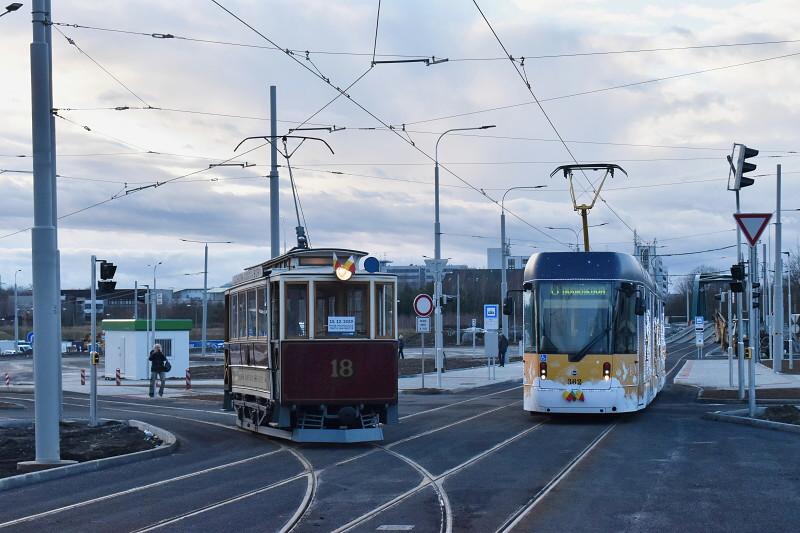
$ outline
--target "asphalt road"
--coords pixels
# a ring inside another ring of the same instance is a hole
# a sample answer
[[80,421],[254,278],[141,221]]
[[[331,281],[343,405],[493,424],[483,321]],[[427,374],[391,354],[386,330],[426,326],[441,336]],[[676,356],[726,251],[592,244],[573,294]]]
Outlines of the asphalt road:
[[[108,397],[99,401],[101,416],[144,420],[174,432],[181,443],[176,454],[101,471],[3,492],[0,498],[0,527],[12,530],[125,531],[443,531],[793,531],[800,522],[800,462],[796,459],[800,435],[703,420],[700,415],[711,409],[728,408],[695,403],[696,390],[670,384],[646,411],[630,415],[562,417],[532,416],[521,410],[521,385],[501,384],[462,393],[401,396],[401,424],[385,427],[386,441],[378,445],[300,445],[235,431],[231,414],[220,412],[216,403],[199,400],[137,400]],[[672,379],[684,359],[694,357],[694,346],[687,343],[671,344],[667,367]],[[87,401],[81,394],[65,394],[67,416],[85,416]],[[26,411],[4,411],[3,416],[23,417],[32,415],[30,395],[0,394],[29,406]]]

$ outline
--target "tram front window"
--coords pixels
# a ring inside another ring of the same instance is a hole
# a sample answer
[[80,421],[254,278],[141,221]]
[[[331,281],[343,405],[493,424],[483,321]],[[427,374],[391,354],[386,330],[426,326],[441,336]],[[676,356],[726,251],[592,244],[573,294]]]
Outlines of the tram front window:
[[285,310],[286,338],[304,338],[308,336],[307,327],[307,284],[303,283],[287,283],[285,286]]
[[569,282],[540,282],[538,291],[539,301],[538,312],[539,328],[539,350],[544,353],[558,353],[569,354],[571,359],[578,360],[588,353],[601,354],[610,354],[611,337],[609,319],[612,298],[611,284],[607,282]]
[[344,282],[317,282],[315,286],[315,338],[332,337],[359,337],[364,338],[369,335],[369,304],[368,295],[370,285]]

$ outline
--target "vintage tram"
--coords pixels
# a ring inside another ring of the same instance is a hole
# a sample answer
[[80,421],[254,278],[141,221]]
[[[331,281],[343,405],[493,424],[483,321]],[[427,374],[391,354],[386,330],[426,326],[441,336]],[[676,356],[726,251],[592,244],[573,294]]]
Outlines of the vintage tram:
[[666,351],[664,321],[664,301],[650,275],[633,255],[613,252],[555,252],[533,254],[526,265],[523,288],[524,354],[524,409],[533,413],[616,413],[636,411],[645,408],[664,386]]
[[358,442],[382,440],[382,424],[397,422],[398,370],[396,275],[378,272],[374,265],[378,261],[370,257],[368,271],[358,267],[366,253],[354,250],[296,248],[283,255],[247,269],[235,277],[225,296],[227,315],[225,354],[225,389],[236,415],[236,424],[246,430],[302,442]]

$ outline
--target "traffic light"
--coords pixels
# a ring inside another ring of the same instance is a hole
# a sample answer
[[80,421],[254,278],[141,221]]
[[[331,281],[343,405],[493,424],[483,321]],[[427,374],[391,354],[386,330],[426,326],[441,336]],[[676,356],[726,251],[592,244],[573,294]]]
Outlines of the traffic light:
[[508,316],[513,314],[513,299],[509,296],[507,296],[503,301],[503,314]]
[[755,170],[757,166],[753,163],[747,162],[746,159],[757,156],[759,152],[758,149],[750,148],[742,144],[734,143],[731,156],[727,156],[731,169],[734,180],[732,187],[730,181],[730,173],[729,176],[729,185],[728,189],[737,191],[744,187],[753,185],[754,179],[743,174]]
[[753,309],[758,309],[760,306],[760,302],[761,292],[760,287],[761,287],[760,283],[754,282],[752,285],[752,305]]
[[740,293],[744,292],[744,286],[743,281],[745,278],[745,273],[744,264],[738,263],[731,266],[730,270],[733,281],[730,284],[731,289],[733,292]]
[[114,277],[117,267],[113,263],[103,260],[100,263],[100,281],[98,281],[98,292],[103,293],[111,292],[116,288],[116,283],[112,278]]
[[98,365],[99,363],[99,353],[95,351],[92,351],[90,355],[90,363],[93,365]]

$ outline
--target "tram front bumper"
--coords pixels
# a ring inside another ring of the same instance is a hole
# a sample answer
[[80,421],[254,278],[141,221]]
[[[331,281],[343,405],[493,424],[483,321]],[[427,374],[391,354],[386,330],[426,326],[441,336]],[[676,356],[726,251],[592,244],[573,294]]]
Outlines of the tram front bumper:
[[552,388],[545,389],[534,386],[525,386],[524,395],[524,409],[528,411],[546,413],[618,413],[635,411],[643,407],[638,405],[637,387],[611,387],[607,389],[582,389],[578,387]]

